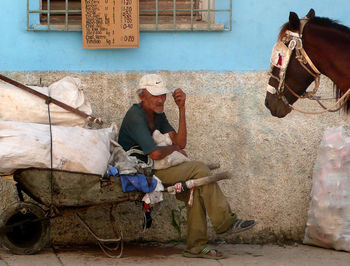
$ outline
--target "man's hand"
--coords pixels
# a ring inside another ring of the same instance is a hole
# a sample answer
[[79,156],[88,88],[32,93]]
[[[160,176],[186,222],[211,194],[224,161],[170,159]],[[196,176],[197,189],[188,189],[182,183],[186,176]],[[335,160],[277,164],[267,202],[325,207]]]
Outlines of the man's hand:
[[173,96],[174,100],[178,107],[180,109],[184,107],[185,107],[186,95],[182,90],[183,89],[178,88],[173,92]]
[[179,152],[185,156],[188,157],[187,153],[182,149],[178,150],[178,152]]

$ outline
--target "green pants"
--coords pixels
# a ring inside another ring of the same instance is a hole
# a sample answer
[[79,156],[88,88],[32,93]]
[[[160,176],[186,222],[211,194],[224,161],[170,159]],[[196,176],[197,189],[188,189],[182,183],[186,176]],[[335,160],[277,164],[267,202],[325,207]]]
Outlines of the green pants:
[[[236,216],[232,214],[230,207],[226,199],[217,183],[212,183],[195,188],[193,199],[193,205],[188,207],[189,192],[176,194],[177,199],[184,201],[186,203],[187,211],[187,246],[186,251],[195,254],[199,253],[207,245],[207,224],[206,213],[209,217],[216,233],[222,233],[228,230],[235,221],[236,220]],[[166,185],[172,185],[178,182],[202,177],[210,175],[210,171],[208,167],[201,162],[193,161],[189,161],[176,166],[161,170],[157,170],[155,174]]]

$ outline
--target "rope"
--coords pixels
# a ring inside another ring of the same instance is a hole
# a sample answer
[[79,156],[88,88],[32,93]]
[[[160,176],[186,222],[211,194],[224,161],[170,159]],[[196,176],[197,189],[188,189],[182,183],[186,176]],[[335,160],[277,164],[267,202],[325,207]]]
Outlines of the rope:
[[[332,110],[329,110],[329,112],[336,112],[340,110],[344,105],[345,104],[347,99],[345,99],[341,105],[337,108]],[[323,109],[327,109],[328,108],[324,106],[319,99],[314,99]]]
[[48,116],[49,124],[50,142],[50,180],[51,204],[50,208],[52,208],[53,204],[53,152],[52,133],[52,127],[50,111],[50,101],[48,100],[47,99],[46,103],[48,107]]
[[53,253],[54,253],[61,266],[64,266],[64,264],[58,254],[58,251],[54,248],[56,247],[52,246]]
[[[45,101],[48,107],[48,120],[49,124],[50,140],[50,178],[49,176],[50,182],[50,200],[49,215],[51,216],[53,212],[53,156],[52,149],[53,151],[52,136],[52,128],[50,110],[50,101],[49,99]],[[51,227],[49,227],[49,238],[51,238]]]
[[336,107],[343,99],[344,101],[340,108],[345,104],[348,99],[350,92],[350,87],[345,94],[332,106],[322,111],[318,112],[311,112],[303,111],[294,107],[291,105],[289,105],[290,108],[301,113],[306,114],[322,114],[326,112],[334,112],[338,110],[330,110]]

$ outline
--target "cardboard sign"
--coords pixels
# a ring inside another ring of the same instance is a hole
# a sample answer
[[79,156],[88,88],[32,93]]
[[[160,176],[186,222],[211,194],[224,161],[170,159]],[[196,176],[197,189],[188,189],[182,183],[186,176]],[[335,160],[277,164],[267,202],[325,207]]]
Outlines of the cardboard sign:
[[82,20],[83,47],[88,49],[123,48],[139,48],[139,15],[138,0],[81,0]]

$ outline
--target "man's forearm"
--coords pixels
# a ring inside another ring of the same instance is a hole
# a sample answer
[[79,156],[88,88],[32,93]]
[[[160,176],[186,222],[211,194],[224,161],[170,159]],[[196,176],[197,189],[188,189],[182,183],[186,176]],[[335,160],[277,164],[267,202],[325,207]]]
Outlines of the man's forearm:
[[175,131],[169,132],[169,135],[174,144],[175,144],[179,145],[181,149],[184,149],[186,145],[187,141],[187,135],[186,120],[185,107],[181,107],[183,108],[179,108],[179,123],[178,132],[176,133]]
[[158,146],[158,148],[154,151],[149,154],[150,157],[155,160],[159,160],[162,159],[168,155],[174,152],[175,151],[177,151],[181,150],[180,146],[176,144],[175,145],[165,146]]
[[179,108],[179,125],[178,132],[176,136],[176,144],[177,144],[182,148],[180,149],[184,149],[187,143],[187,133],[186,118],[185,107],[181,107],[183,108]]

